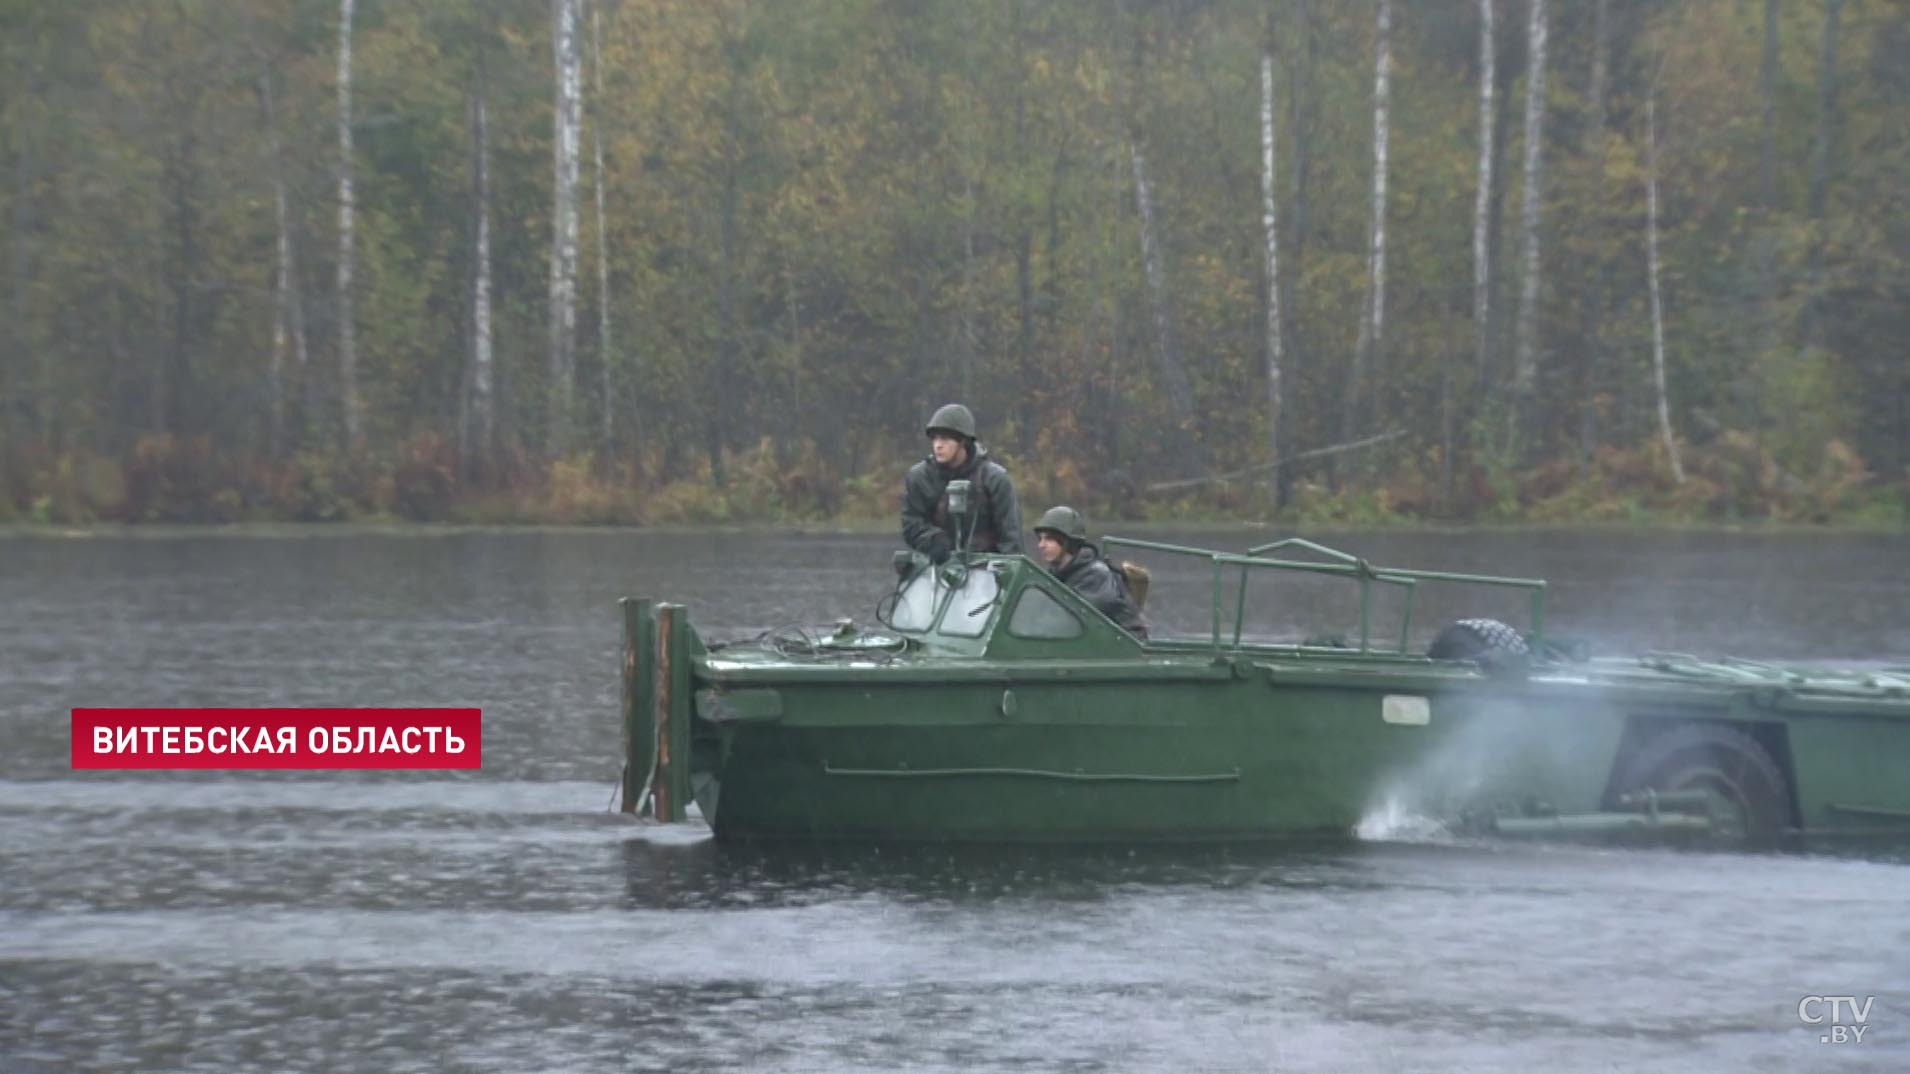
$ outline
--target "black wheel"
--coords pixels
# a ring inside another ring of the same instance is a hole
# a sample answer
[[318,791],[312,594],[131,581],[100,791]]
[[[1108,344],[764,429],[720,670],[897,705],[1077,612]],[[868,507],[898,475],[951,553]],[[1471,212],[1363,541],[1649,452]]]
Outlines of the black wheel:
[[1650,790],[1661,795],[1701,791],[1717,838],[1733,842],[1768,841],[1790,828],[1790,797],[1787,779],[1768,751],[1749,734],[1718,724],[1694,723],[1676,727],[1647,742],[1625,761],[1615,787],[1621,799]]
[[1428,656],[1433,659],[1471,661],[1485,672],[1502,674],[1518,672],[1526,666],[1530,657],[1530,650],[1523,636],[1511,626],[1494,619],[1465,619],[1455,621],[1441,630],[1428,650]]

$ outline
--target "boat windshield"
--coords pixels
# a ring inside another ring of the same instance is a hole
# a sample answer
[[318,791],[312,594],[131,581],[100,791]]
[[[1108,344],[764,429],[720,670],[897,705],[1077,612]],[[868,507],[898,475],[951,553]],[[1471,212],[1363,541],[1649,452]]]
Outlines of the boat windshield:
[[988,612],[1000,599],[1000,583],[992,570],[976,569],[966,572],[953,592],[940,570],[923,570],[905,584],[899,593],[888,619],[888,626],[899,631],[923,632],[935,624],[938,612],[942,612],[939,632],[950,637],[979,637],[989,621]]
[[942,618],[938,633],[959,637],[979,637],[989,620],[988,612],[998,600],[1000,593],[999,582],[991,570],[973,570],[968,573],[961,587],[955,591]]
[[889,618],[888,625],[894,629],[905,631],[925,631],[932,625],[939,600],[945,591],[939,582],[938,572],[924,569],[911,578],[900,592]]

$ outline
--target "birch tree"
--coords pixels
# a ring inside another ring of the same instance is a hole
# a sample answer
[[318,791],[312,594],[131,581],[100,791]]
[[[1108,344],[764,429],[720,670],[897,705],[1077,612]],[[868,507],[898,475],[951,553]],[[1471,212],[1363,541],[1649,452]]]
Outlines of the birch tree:
[[[1026,364],[1032,351],[1034,335],[1033,231],[1025,204],[1018,206],[1015,215],[1015,259],[1018,314],[1016,352],[1018,362]],[[1025,165],[1029,158],[1027,111],[1028,88],[1027,77],[1025,10],[1022,0],[1012,0],[1010,11],[1011,18],[1012,69],[1016,75],[1012,133],[1013,160]]]
[[1184,464],[1193,472],[1204,470],[1205,465],[1192,433],[1194,418],[1191,383],[1181,362],[1168,297],[1155,200],[1138,134],[1130,135],[1128,149],[1133,173],[1145,274],[1155,331],[1156,349],[1175,418],[1176,434]]
[[[1317,127],[1319,93],[1316,82],[1318,37],[1312,0],[1294,0],[1294,32],[1288,35],[1289,91],[1287,105],[1289,120],[1289,164],[1291,194],[1286,213],[1287,242],[1282,252],[1284,277],[1292,283],[1282,315],[1293,323],[1290,331],[1282,329],[1288,358],[1283,372],[1284,394],[1298,401],[1303,392],[1302,379],[1306,370],[1319,368],[1307,362],[1307,336],[1296,314],[1306,276],[1310,179],[1313,166],[1313,135]],[[1283,412],[1288,446],[1302,441],[1301,410]],[[1289,487],[1297,472],[1291,467],[1280,467],[1281,487]],[[1315,424],[1316,433],[1325,430],[1325,421]]]
[[719,149],[722,188],[718,207],[717,294],[717,342],[715,362],[710,364],[706,390],[712,397],[705,429],[712,480],[718,488],[724,487],[728,478],[724,456],[730,445],[740,407],[731,387],[741,366],[738,306],[741,269],[740,190],[747,154],[744,124],[744,89],[753,58],[748,37],[747,11],[738,13],[727,28],[723,44],[727,73],[724,90],[723,125]]
[[461,455],[469,462],[476,459],[476,473],[487,475],[495,441],[493,377],[493,361],[490,142],[488,106],[489,87],[484,41],[477,45],[472,95],[473,191],[474,242],[471,303],[472,323],[467,420],[461,424]]
[[1663,312],[1658,244],[1659,227],[1658,164],[1655,113],[1655,85],[1647,99],[1646,118],[1646,148],[1648,284],[1652,318],[1653,365],[1659,430],[1676,482],[1682,485],[1684,477],[1677,446],[1670,423],[1666,370]]
[[[1276,139],[1274,82],[1275,74],[1273,25],[1270,16],[1262,44],[1260,77],[1260,134],[1262,154],[1261,191],[1262,220],[1265,248],[1266,300],[1265,346],[1269,460],[1277,464],[1282,456],[1282,346],[1277,199]],[[1276,509],[1282,505],[1280,467],[1273,470],[1271,487]]]
[[[1494,178],[1496,101],[1496,46],[1494,8],[1496,0],[1479,0],[1480,38],[1479,136],[1473,243],[1474,279],[1473,309],[1477,366],[1482,382],[1490,365],[1492,335],[1492,245],[1490,241]],[[1449,495],[1452,480],[1449,471],[1442,476]],[[1451,455],[1451,436],[1448,432],[1447,457]]]
[[1373,113],[1373,169],[1369,233],[1367,285],[1355,351],[1343,398],[1340,433],[1343,443],[1355,438],[1365,382],[1376,365],[1383,342],[1386,239],[1385,224],[1387,189],[1389,134],[1390,67],[1392,19],[1391,0],[1379,0],[1377,13]]
[[[1608,288],[1606,263],[1601,258],[1591,274],[1591,286],[1581,300],[1584,314],[1582,341],[1585,348],[1584,373],[1579,402],[1581,463],[1590,459],[1597,438],[1595,401],[1603,367],[1605,351],[1604,330]],[[1602,224],[1605,187],[1605,144],[1607,129],[1607,98],[1609,75],[1609,0],[1595,0],[1591,83],[1588,92],[1592,116],[1588,143],[1592,155],[1594,224]]]
[[601,0],[591,5],[590,63],[592,76],[591,98],[588,106],[593,146],[593,185],[596,216],[599,350],[602,406],[602,459],[606,465],[614,458],[616,445],[616,407],[615,376],[618,356],[613,342],[608,260],[609,233],[607,229],[605,174],[602,128],[603,102],[603,74],[601,54]]
[[1134,58],[1135,74],[1131,91],[1135,99],[1128,107],[1127,149],[1134,182],[1144,269],[1154,328],[1156,351],[1174,417],[1175,437],[1183,465],[1191,475],[1206,470],[1205,458],[1193,433],[1195,419],[1192,386],[1180,357],[1166,277],[1155,194],[1149,178],[1137,113],[1145,82],[1143,31],[1137,26]]
[[308,359],[307,342],[295,263],[294,241],[290,224],[284,160],[277,122],[272,73],[269,68],[260,72],[258,87],[274,201],[276,236],[276,262],[272,340],[268,370],[272,451],[279,452],[286,446],[287,391],[285,369],[288,348],[295,360],[298,382],[303,383]]
[[[1685,444],[1675,425],[1707,399],[1790,474],[1846,467],[1861,500],[1889,505],[1910,449],[1904,415],[1905,118],[1894,7],[1835,0],[1683,4],[1548,0],[1542,98],[1526,65],[1531,0],[1393,1],[1390,58],[1402,64],[1400,183],[1385,169],[1386,210],[1373,216],[1374,134],[1351,104],[1375,89],[1378,2],[859,4],[569,2],[579,59],[577,247],[569,409],[552,405],[550,291],[556,5],[273,1],[0,3],[0,442],[0,517],[213,519],[230,510],[229,487],[265,513],[338,515],[391,506],[430,515],[509,476],[501,458],[545,460],[549,418],[569,419],[567,453],[615,459],[608,481],[705,482],[712,453],[749,477],[657,508],[735,516],[818,509],[909,423],[910,392],[953,387],[966,360],[1002,447],[1033,468],[1072,442],[1101,461],[1056,471],[1049,483],[1105,508],[1151,480],[1183,477],[1190,452],[1264,506],[1268,452],[1285,481],[1333,468],[1348,389],[1355,446],[1400,426],[1397,457],[1429,463],[1388,475],[1402,512],[1438,503],[1429,449],[1452,466],[1451,513],[1499,505],[1466,497],[1468,454],[1536,493],[1576,458],[1587,481],[1542,511],[1571,512],[1598,481],[1626,482],[1625,436],[1666,457],[1655,387],[1662,361],[1671,440],[1688,475],[1715,449]],[[1672,57],[1660,84],[1655,219],[1647,221],[1646,88],[1659,51]],[[1521,284],[1537,282],[1530,393],[1514,403]],[[1542,214],[1542,273],[1525,268],[1520,148],[1542,154],[1523,207]],[[1789,481],[1731,490],[1738,513],[1803,510]],[[1612,485],[1611,493],[1682,515],[1701,506],[1666,489]],[[1763,346],[1757,258],[1774,264],[1775,349]],[[1360,383],[1349,389],[1357,332],[1312,304],[1331,297],[1369,334]],[[440,442],[457,446],[464,493],[429,466]],[[412,465],[358,466],[403,436]],[[1130,89],[1135,23],[1145,23],[1145,82]],[[785,415],[767,455],[751,455],[764,421]],[[334,469],[330,491],[297,479],[310,464]],[[611,181],[631,218],[609,226]]]
[[1541,252],[1540,223],[1543,192],[1543,156],[1547,43],[1547,0],[1530,0],[1530,18],[1528,32],[1528,65],[1524,123],[1524,185],[1522,211],[1523,272],[1517,326],[1516,357],[1514,376],[1514,408],[1511,432],[1516,438],[1521,421],[1532,419],[1538,360],[1539,313],[1538,309],[1541,281]]
[[573,401],[576,325],[576,280],[578,263],[579,226],[577,196],[579,182],[580,84],[580,59],[578,37],[578,0],[552,0],[555,79],[554,130],[553,232],[550,262],[549,341],[549,401],[546,454],[555,459],[569,453]]
[[337,267],[337,301],[340,401],[347,443],[355,443],[359,437],[361,418],[357,380],[353,306],[352,301],[355,213],[354,172],[352,137],[351,53],[354,0],[340,0],[337,94],[338,104],[339,173],[338,186],[339,218],[339,253]]
[[[1763,43],[1760,77],[1760,94],[1762,103],[1758,201],[1754,218],[1756,224],[1751,237],[1756,309],[1754,322],[1759,330],[1757,344],[1760,354],[1771,355],[1778,347],[1778,328],[1775,308],[1776,278],[1775,256],[1777,204],[1776,158],[1777,104],[1777,80],[1779,63],[1778,0],[1764,0],[1762,13]],[[1740,383],[1747,394],[1753,428],[1762,424],[1762,393],[1752,386],[1756,378],[1747,378]]]

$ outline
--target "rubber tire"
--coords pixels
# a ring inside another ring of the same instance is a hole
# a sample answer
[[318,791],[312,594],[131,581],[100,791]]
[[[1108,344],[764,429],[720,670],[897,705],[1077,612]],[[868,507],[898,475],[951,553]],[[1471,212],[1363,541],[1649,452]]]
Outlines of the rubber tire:
[[1762,842],[1774,839],[1791,827],[1790,787],[1779,765],[1756,739],[1736,729],[1711,723],[1686,723],[1656,736],[1627,758],[1615,786],[1618,796],[1651,789],[1661,792],[1706,788],[1727,801],[1734,809],[1741,823],[1717,829],[1715,837],[1728,842]]
[[1515,629],[1500,621],[1489,619],[1466,619],[1453,622],[1441,630],[1428,650],[1428,656],[1435,659],[1475,660],[1487,654],[1502,653],[1524,655],[1529,651],[1524,639]]
[[1489,619],[1466,619],[1453,622],[1442,629],[1428,649],[1428,657],[1437,660],[1470,661],[1482,671],[1497,676],[1521,676],[1530,664],[1531,654],[1525,639],[1514,628],[1500,621]]

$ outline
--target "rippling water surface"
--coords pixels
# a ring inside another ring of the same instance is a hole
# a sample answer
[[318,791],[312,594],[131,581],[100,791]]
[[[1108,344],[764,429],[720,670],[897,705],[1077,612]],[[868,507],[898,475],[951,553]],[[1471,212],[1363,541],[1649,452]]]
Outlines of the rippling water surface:
[[[1775,856],[1381,841],[1224,848],[719,848],[697,827],[645,827],[608,811],[616,769],[617,594],[684,599],[705,631],[727,636],[869,612],[881,590],[889,541],[870,537],[684,533],[314,534],[0,539],[0,1071],[1150,1070],[1241,1071],[1906,1071],[1910,1061],[1910,858],[1888,846]],[[1910,586],[1897,537],[1414,534],[1336,540],[1377,562],[1551,577],[1548,627],[1610,649],[1658,647],[1759,657],[1910,664]],[[68,709],[128,705],[477,705],[485,710],[485,769],[477,773],[118,774],[68,770]],[[1349,627],[1351,603],[1332,585],[1281,582],[1258,593],[1252,631],[1287,636]],[[1154,557],[1153,614],[1171,630],[1206,627],[1204,578]],[[1797,1011],[1806,995],[1876,996],[1862,1044],[1825,1045]],[[1429,590],[1414,614],[1426,633],[1454,614],[1516,614]],[[1242,548],[1266,533],[1165,535]]]

